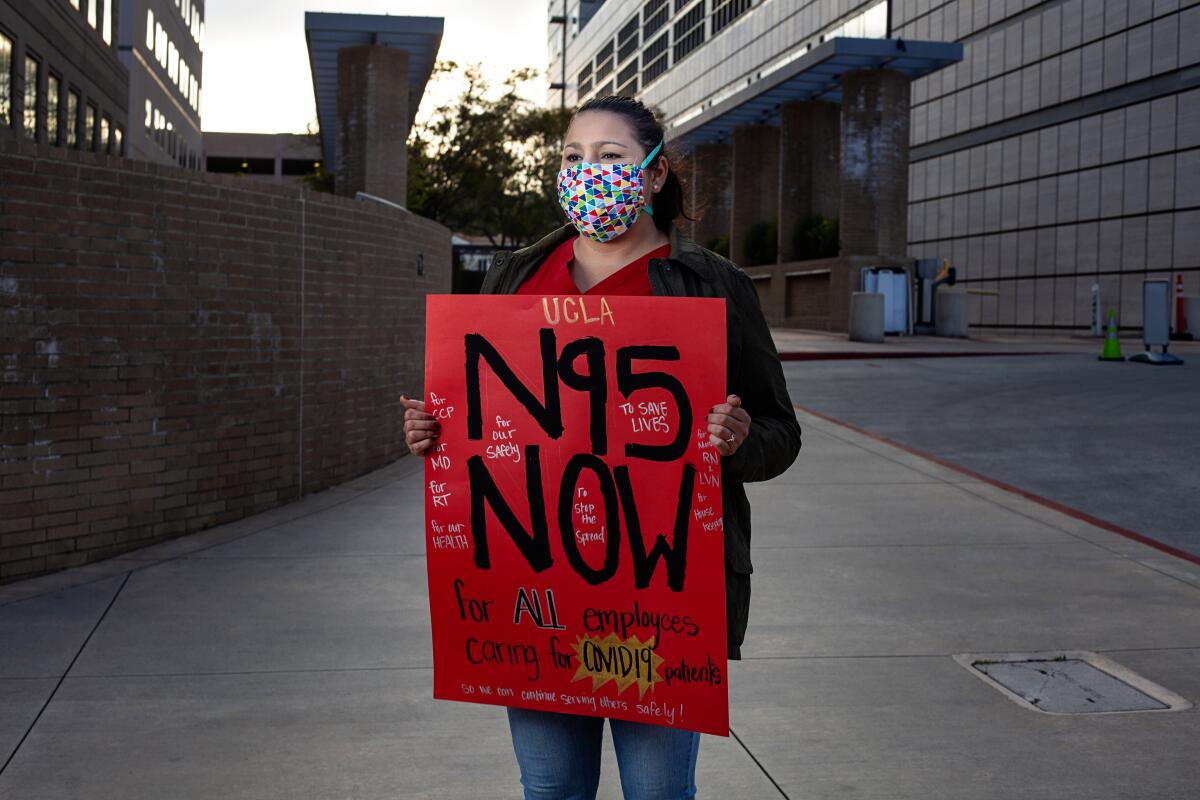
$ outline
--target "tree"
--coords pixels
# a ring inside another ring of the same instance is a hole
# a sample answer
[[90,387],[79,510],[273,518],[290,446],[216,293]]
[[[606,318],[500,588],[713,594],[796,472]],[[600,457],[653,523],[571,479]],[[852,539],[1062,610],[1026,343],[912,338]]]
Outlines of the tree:
[[[323,161],[317,161],[315,167],[307,173],[300,177],[301,184],[312,191],[332,193],[335,191],[335,179],[334,174],[326,170]],[[321,152],[321,141],[319,131],[319,121],[315,118],[306,124],[305,133],[301,135],[317,152]]]
[[561,154],[561,138],[569,121],[570,111],[543,108],[519,95],[520,87],[538,74],[532,69],[515,70],[504,82],[500,93],[493,96],[478,64],[461,68],[452,62],[439,62],[434,69],[439,79],[454,74],[464,82],[461,94],[449,103],[437,107],[429,120],[414,127],[408,142],[408,208],[415,213],[437,221],[461,233],[486,236],[493,245],[507,249],[527,245],[565,220],[556,198],[556,180]]
[[837,257],[839,250],[839,227],[837,219],[814,213],[800,220],[793,229],[792,244],[794,259],[798,261]]

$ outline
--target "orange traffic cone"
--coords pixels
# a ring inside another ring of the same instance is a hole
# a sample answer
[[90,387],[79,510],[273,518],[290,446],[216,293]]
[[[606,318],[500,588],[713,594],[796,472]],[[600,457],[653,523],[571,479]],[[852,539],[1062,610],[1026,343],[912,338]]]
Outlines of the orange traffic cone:
[[1116,319],[1116,309],[1109,309],[1108,322],[1102,352],[1098,358],[1101,360],[1124,361],[1125,360],[1121,353],[1117,332]]

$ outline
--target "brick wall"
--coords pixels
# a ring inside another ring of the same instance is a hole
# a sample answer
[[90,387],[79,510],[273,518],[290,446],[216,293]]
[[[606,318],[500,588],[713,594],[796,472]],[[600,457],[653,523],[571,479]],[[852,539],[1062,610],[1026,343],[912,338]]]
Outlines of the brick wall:
[[841,195],[838,215],[842,254],[876,254],[891,259],[907,260],[908,173],[910,126],[909,102],[910,88],[908,77],[892,69],[854,71],[846,74],[842,82],[841,153]]
[[780,168],[779,127],[770,125],[748,125],[734,129],[732,147],[732,169],[730,255],[733,262],[742,267],[750,266],[746,250],[747,233],[755,224],[778,221]]
[[27,144],[3,135],[0,146],[0,583],[89,562],[269,509],[383,466],[404,453],[399,391],[421,392],[425,293],[449,291],[450,233],[433,222],[384,206],[242,179]]

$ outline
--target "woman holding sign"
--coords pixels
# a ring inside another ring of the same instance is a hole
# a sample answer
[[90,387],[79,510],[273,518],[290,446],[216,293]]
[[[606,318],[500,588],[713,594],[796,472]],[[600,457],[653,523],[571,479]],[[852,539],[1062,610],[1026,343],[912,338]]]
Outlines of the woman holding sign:
[[[632,98],[612,96],[589,100],[574,115],[565,136],[558,185],[560,202],[570,222],[533,245],[518,251],[496,253],[481,293],[596,296],[635,295],[723,298],[726,302],[728,396],[712,408],[706,422],[711,444],[720,454],[724,533],[728,658],[738,659],[746,630],[750,592],[750,507],[742,484],[771,479],[790,467],[801,446],[801,433],[785,383],[779,358],[749,276],[727,260],[687,239],[673,224],[683,214],[683,189],[665,151],[664,131],[650,110]],[[604,718],[509,707],[508,716],[526,798],[594,798],[598,787]],[[699,733],[659,725],[609,719],[626,800],[694,798]],[[420,401],[404,397],[406,444],[415,455],[428,454],[440,433],[439,423]]]

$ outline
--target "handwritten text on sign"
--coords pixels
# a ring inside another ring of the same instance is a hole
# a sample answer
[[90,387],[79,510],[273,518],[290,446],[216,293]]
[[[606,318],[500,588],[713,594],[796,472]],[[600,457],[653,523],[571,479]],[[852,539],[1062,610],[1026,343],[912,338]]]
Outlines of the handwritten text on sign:
[[435,673],[434,697],[627,719],[728,735],[726,637],[722,516],[719,456],[708,440],[706,414],[725,397],[725,308],[721,300],[649,297],[430,296],[427,308],[426,407],[441,423],[441,435],[425,466],[427,546]]

